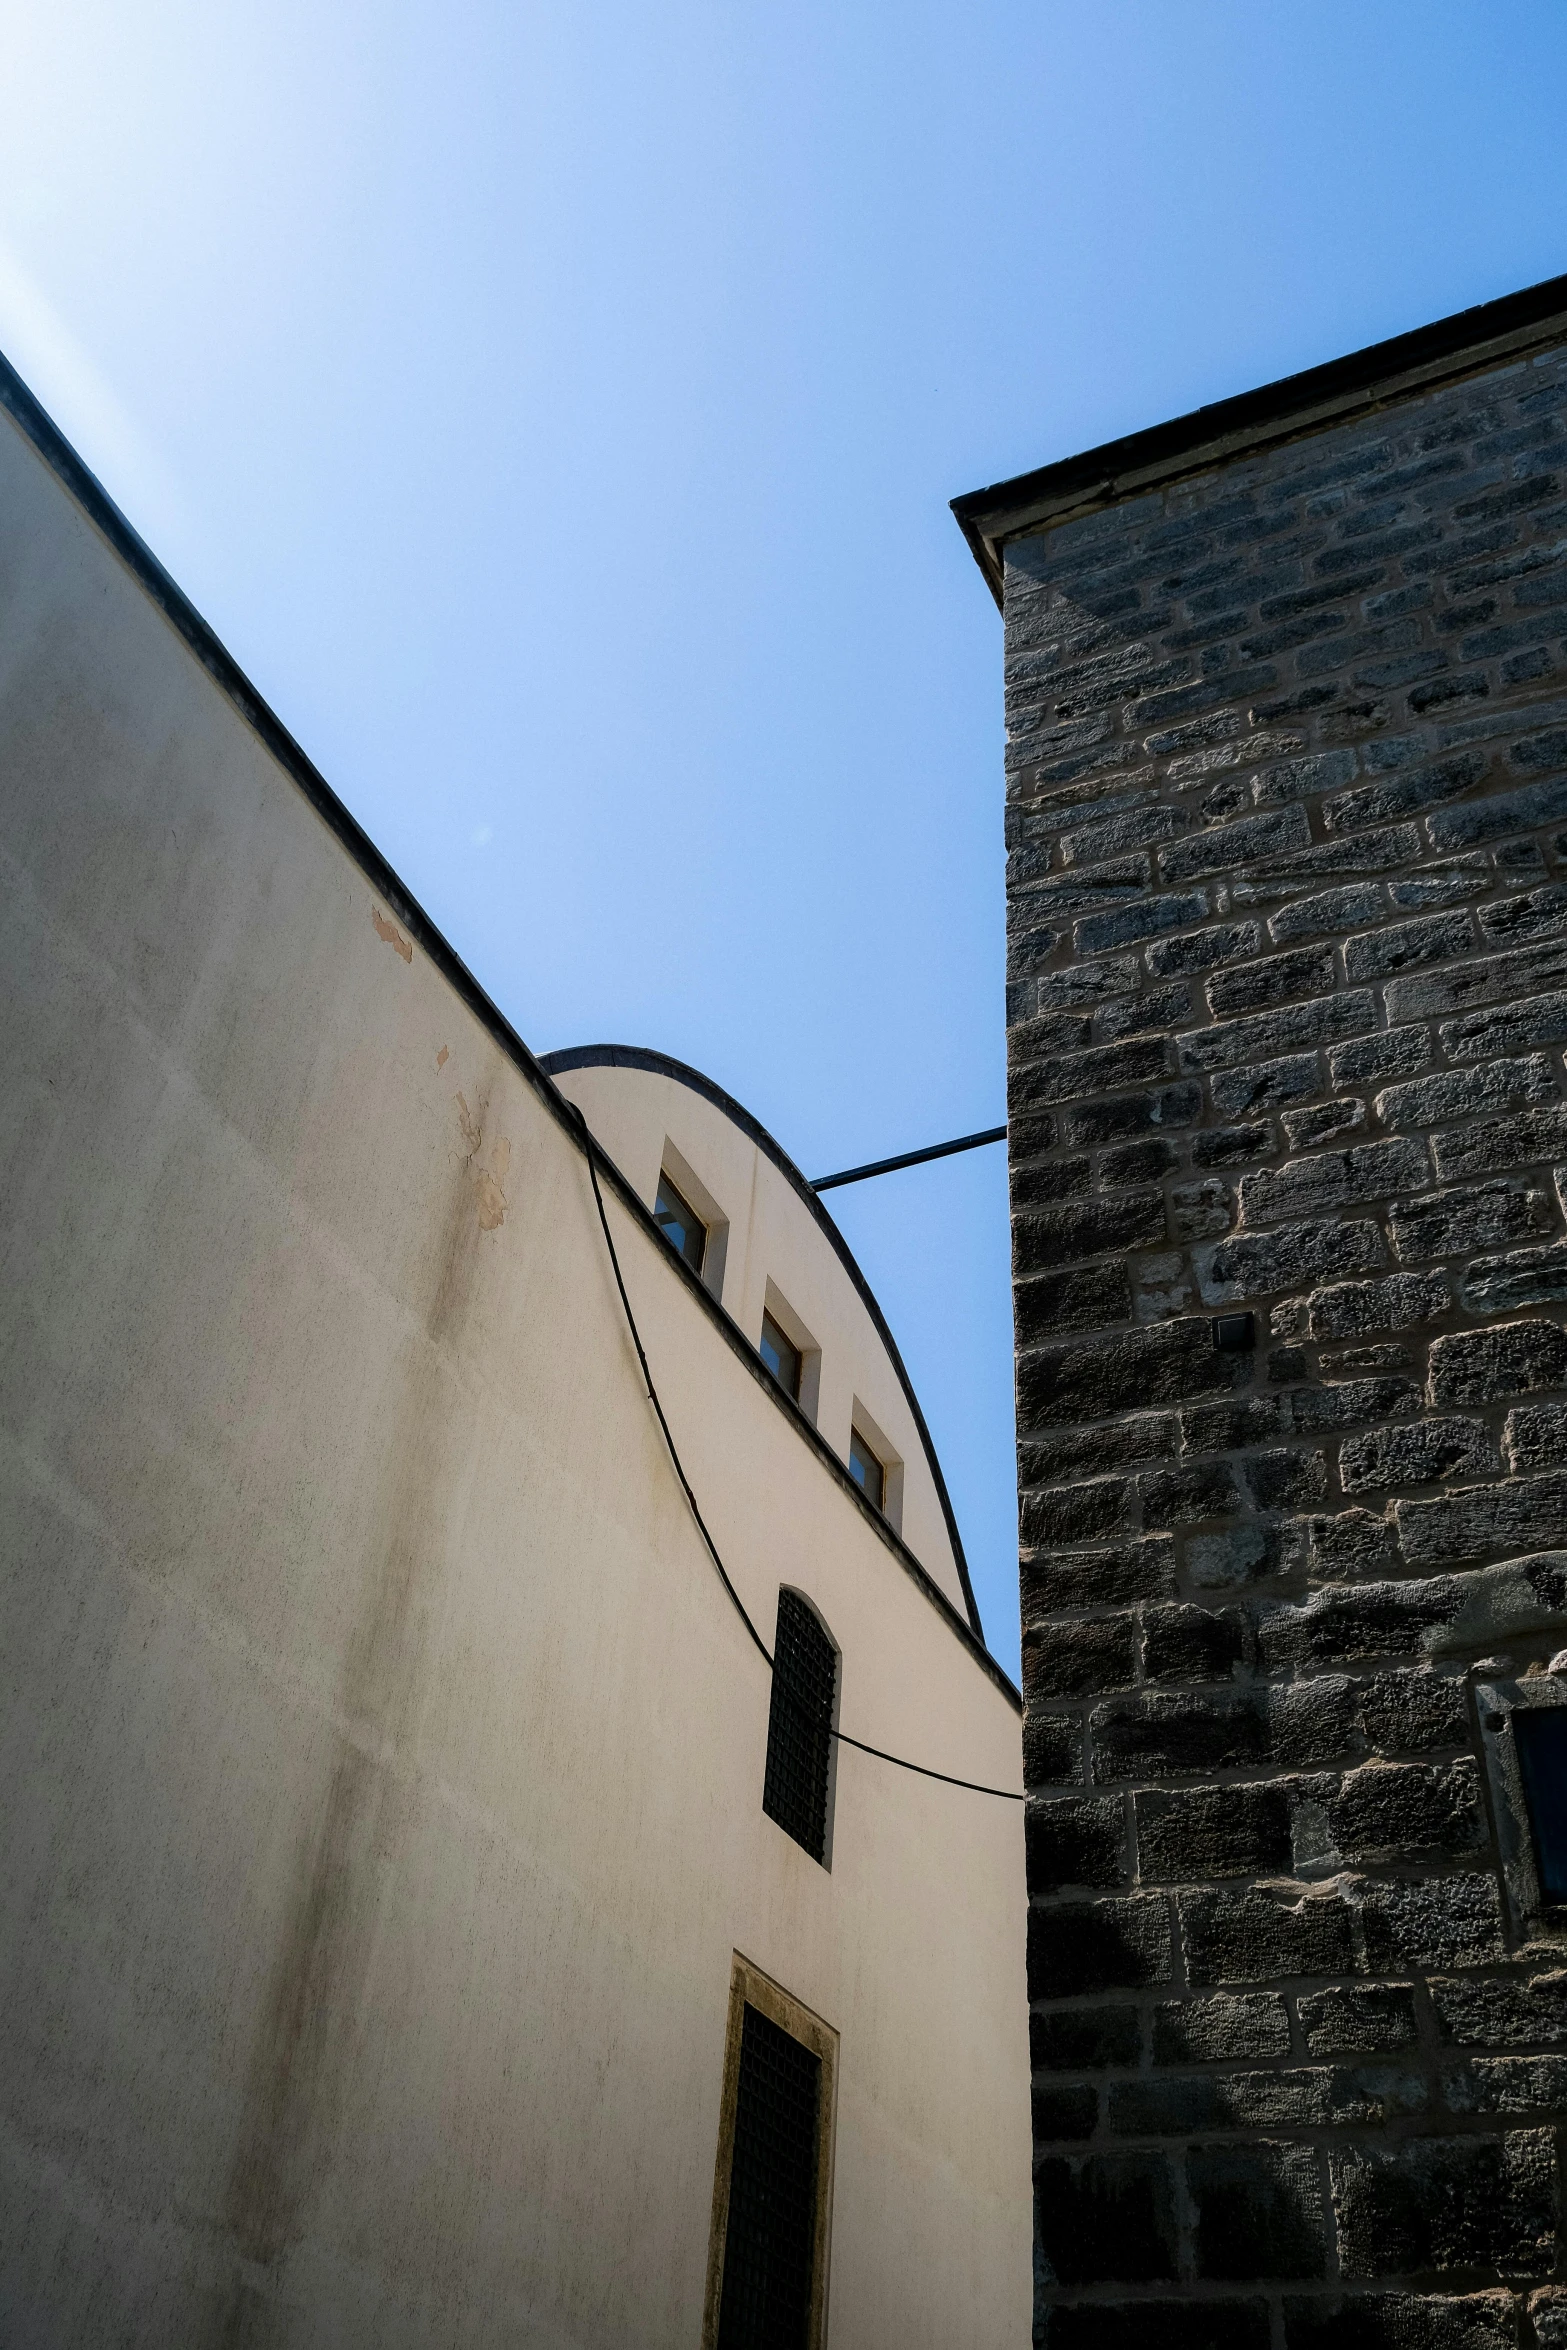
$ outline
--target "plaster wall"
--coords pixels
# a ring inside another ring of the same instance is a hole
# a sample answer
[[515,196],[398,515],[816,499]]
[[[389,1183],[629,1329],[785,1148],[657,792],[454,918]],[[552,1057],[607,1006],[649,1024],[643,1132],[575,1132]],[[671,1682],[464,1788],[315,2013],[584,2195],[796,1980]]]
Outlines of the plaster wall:
[[759,1341],[769,1282],[781,1293],[820,1351],[819,1387],[811,1417],[836,1454],[846,1461],[857,1401],[894,1448],[903,1469],[898,1528],[902,1538],[961,1614],[967,1609],[948,1531],[921,1435],[896,1372],[870,1315],[825,1235],[787,1178],[750,1137],[713,1103],[671,1077],[632,1069],[584,1067],[560,1073],[561,1090],[582,1106],[591,1126],[649,1207],[655,1196],[667,1139],[700,1179],[729,1224],[721,1301],[753,1346]]
[[[841,2034],[829,2338],[848,2346],[1016,2342],[1028,2319],[1022,1811],[840,1752],[830,1873],[760,1812],[769,1682],[701,1547],[640,1387],[578,1146],[536,1082],[462,1003],[26,438],[0,424],[0,1289],[0,2337],[33,2345],[693,2345],[699,2337],[731,1956],[740,1950]],[[745,1601],[769,1638],[781,1582],[806,1590],[842,1648],[842,1726],[872,1743],[1001,1787],[1019,1785],[1018,1718],[1008,1698],[743,1361],[665,1246],[610,1196],[627,1282],[693,1480]]]

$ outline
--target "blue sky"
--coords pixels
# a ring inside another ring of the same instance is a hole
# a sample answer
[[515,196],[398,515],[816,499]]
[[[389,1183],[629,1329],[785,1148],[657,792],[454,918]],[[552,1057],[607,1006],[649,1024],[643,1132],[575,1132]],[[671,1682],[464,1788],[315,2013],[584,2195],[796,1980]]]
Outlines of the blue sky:
[[[705,1068],[749,1105],[812,1174],[986,1125],[1003,1115],[1000,623],[945,506],[952,495],[1567,269],[1567,9],[1517,0],[1245,0],[905,0],[656,0],[309,0],[41,0],[8,11],[0,116],[0,343],[534,1047],[611,1039],[653,1044]],[[1017,1640],[1005,1169],[995,1149],[833,1196],[901,1344],[944,1458],[993,1647],[1015,1669]]]

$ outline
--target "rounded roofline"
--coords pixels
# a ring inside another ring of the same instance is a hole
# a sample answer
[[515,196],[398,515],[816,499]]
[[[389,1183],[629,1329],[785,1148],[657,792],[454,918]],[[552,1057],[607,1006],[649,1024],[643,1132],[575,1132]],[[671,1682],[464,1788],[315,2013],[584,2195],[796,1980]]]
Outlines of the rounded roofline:
[[931,1435],[911,1381],[885,1317],[844,1236],[795,1162],[762,1124],[720,1085],[694,1068],[654,1049],[614,1044],[596,1044],[539,1055],[539,1065],[552,1079],[578,1069],[601,1067],[624,1068],[662,1076],[691,1089],[721,1111],[771,1161],[796,1192],[831,1245],[867,1311],[897,1377],[915,1423],[945,1523],[971,1629],[982,1645],[985,1638],[954,1510]]

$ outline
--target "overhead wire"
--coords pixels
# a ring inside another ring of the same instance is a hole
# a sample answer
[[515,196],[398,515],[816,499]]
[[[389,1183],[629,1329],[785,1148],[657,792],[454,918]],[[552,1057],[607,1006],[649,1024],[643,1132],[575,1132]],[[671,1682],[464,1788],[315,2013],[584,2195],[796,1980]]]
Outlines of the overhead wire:
[[[581,1132],[595,1202],[624,1316],[633,1344],[648,1397],[658,1421],[673,1466],[693,1518],[720,1579],[751,1640],[772,1672],[775,1662],[728,1573],[684,1467],[658,1392],[630,1301],[606,1211],[596,1165],[597,1147],[580,1106],[573,1103],[571,1107]],[[999,1789],[961,1778],[886,1752],[833,1728],[828,1735],[839,1742],[904,1770],[968,1791],[1018,1803],[1026,1800],[1021,1792]]]

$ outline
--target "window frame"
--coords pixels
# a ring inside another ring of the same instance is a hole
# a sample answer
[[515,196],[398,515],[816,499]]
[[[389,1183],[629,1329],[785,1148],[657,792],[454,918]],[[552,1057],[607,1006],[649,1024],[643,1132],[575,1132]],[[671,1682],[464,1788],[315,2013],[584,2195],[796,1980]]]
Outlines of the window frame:
[[656,1206],[658,1185],[667,1180],[686,1202],[692,1214],[706,1226],[706,1240],[702,1265],[696,1276],[715,1299],[722,1304],[730,1226],[727,1215],[670,1137],[665,1136],[652,1198]]
[[833,1683],[826,1761],[822,1850],[819,1854],[795,1834],[791,1828],[766,1809],[767,1774],[772,1758],[772,1730],[777,1679],[776,1662],[769,1692],[767,1739],[764,1755],[761,1813],[815,1866],[831,1873],[833,1860],[839,1740],[836,1735],[839,1725],[842,1690],[843,1652],[815,1601],[801,1587],[780,1584],[774,1622],[774,1655],[778,1645],[777,1622],[786,1594],[811,1617],[831,1652]]
[[839,2035],[837,2031],[737,1950],[732,1960],[711,2216],[707,2279],[701,2341],[703,2350],[717,2350],[739,2091],[741,2041],[745,2006],[750,2005],[814,2054],[822,2066],[818,2117],[816,2206],[807,2350],[821,2350],[825,2341],[830,2259]]
[[[661,1168],[654,1200],[653,1213],[667,1244],[671,1246],[700,1280],[703,1276],[710,1243],[710,1228],[687,1198],[666,1166]],[[701,1247],[695,1263],[683,1247],[677,1247],[661,1221],[660,1202],[667,1189],[674,1196],[693,1228],[701,1233]]]
[[[821,1351],[816,1339],[770,1277],[765,1281],[762,1305],[764,1317],[770,1318],[800,1357],[800,1374],[798,1390],[791,1398],[813,1426],[817,1423],[820,1391]],[[781,1392],[787,1395],[790,1391],[780,1381],[774,1380]],[[757,1343],[759,1353],[762,1331],[759,1321]]]
[[[857,1395],[852,1399],[850,1443],[856,1436],[862,1445],[881,1465],[884,1495],[878,1508],[855,1478],[856,1485],[867,1505],[878,1509],[878,1513],[901,1539],[904,1498],[904,1461]],[[844,1463],[853,1476],[847,1449]]]
[[1472,1684],[1485,1769],[1486,1792],[1493,1817],[1497,1851],[1514,1936],[1521,1943],[1544,1939],[1560,1942],[1567,1937],[1567,1906],[1546,1901],[1536,1856],[1534,1832],[1513,1723],[1518,1712],[1567,1706],[1567,1679],[1557,1672],[1475,1677]]

